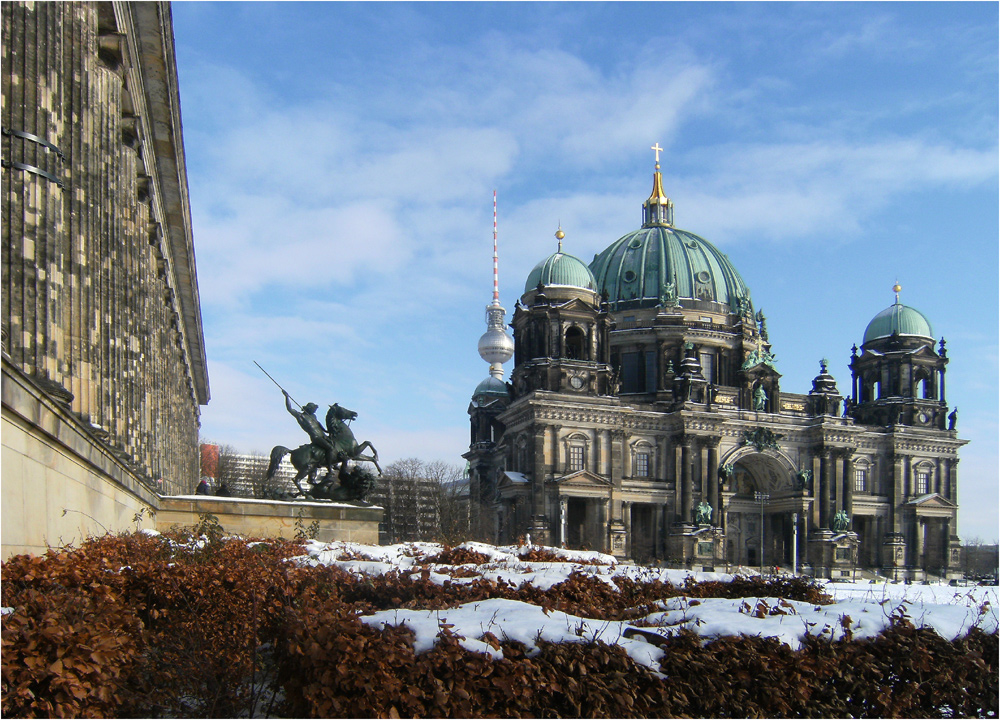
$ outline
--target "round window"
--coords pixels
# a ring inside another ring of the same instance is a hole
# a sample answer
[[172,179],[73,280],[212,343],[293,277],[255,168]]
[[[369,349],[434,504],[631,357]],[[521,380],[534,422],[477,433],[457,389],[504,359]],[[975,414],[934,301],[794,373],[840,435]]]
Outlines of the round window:
[[623,279],[627,282],[631,282],[635,281],[636,277],[636,273],[631,270],[627,270],[623,275]]
[[638,238],[633,238],[629,243],[629,247],[634,249],[641,247],[642,241]]
[[703,283],[707,283],[710,279],[710,274],[704,270],[697,273],[696,278],[698,282]]

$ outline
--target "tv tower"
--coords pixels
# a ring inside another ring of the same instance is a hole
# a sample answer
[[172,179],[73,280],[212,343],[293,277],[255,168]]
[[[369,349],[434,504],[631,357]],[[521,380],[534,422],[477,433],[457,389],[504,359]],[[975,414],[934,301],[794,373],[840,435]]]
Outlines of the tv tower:
[[487,332],[479,339],[478,350],[481,357],[490,364],[490,375],[501,381],[504,373],[502,365],[513,357],[514,345],[512,338],[505,331],[505,310],[500,303],[498,285],[497,221],[496,200],[496,189],[493,194],[493,294],[492,301],[486,308]]

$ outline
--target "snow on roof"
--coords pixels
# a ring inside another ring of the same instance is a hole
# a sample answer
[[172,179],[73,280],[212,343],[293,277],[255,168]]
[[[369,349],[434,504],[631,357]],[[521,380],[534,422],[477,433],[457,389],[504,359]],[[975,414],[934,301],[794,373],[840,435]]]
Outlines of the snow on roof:
[[505,471],[505,476],[513,482],[516,483],[528,483],[530,482],[526,476],[522,473],[510,471]]

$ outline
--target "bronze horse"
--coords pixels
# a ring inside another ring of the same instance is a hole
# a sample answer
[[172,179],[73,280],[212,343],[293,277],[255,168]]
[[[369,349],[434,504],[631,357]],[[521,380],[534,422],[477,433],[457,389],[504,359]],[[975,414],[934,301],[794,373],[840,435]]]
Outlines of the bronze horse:
[[[368,440],[359,444],[346,421],[357,419],[357,413],[336,404],[331,405],[326,416],[326,427],[329,438],[336,452],[337,463],[340,467],[339,476],[345,476],[347,461],[372,462],[381,476],[377,450]],[[272,479],[285,455],[289,455],[290,460],[297,473],[293,480],[301,494],[307,494],[302,488],[300,482],[303,478],[308,478],[310,485],[314,486],[308,494],[315,494],[316,489],[325,489],[335,480],[334,467],[327,466],[327,475],[318,484],[316,479],[317,473],[326,463],[326,451],[310,442],[293,450],[283,446],[275,446],[271,452],[267,478]],[[365,449],[371,449],[372,455],[363,454]]]

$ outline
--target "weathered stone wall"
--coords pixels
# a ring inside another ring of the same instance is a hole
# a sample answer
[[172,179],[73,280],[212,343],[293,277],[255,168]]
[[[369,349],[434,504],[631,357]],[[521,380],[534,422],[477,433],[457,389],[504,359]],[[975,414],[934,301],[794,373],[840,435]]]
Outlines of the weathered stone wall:
[[2,454],[2,490],[0,528],[2,536],[2,559],[20,553],[43,554],[50,548],[79,543],[86,537],[136,528],[135,515],[142,513],[138,524],[146,528],[154,526],[150,512],[156,508],[157,496],[101,442],[93,436],[91,429],[4,359],[2,379]]
[[[324,541],[340,540],[378,544],[378,525],[383,515],[382,508],[329,503],[297,503],[214,497],[164,497],[157,494],[93,433],[93,429],[35,384],[35,380],[14,367],[4,357],[1,391],[2,399],[2,468],[2,497],[0,501],[1,560],[22,553],[41,555],[51,548],[80,543],[88,537],[143,528],[169,529],[173,526],[193,526],[203,514],[214,514],[227,532],[248,536],[293,538],[299,525],[307,531],[315,520],[318,525],[317,539]],[[194,484],[184,492],[193,492]]]
[[201,516],[209,514],[215,516],[226,532],[248,537],[275,537],[294,538],[298,530],[308,531],[314,522],[319,527],[314,539],[326,542],[340,540],[368,544],[378,544],[378,525],[383,516],[383,509],[377,506],[363,507],[332,503],[288,502],[205,496],[160,498],[155,527],[162,532],[174,526],[188,527],[197,524]]
[[167,492],[186,492],[198,473],[199,404],[208,403],[208,384],[187,193],[169,5],[165,3],[3,2],[2,153],[4,166],[2,322],[6,349],[13,363],[38,380],[38,384],[106,435],[105,440],[139,476],[164,480]]

